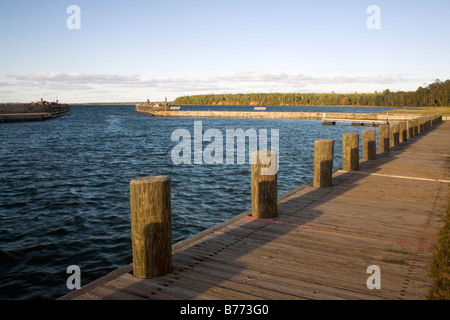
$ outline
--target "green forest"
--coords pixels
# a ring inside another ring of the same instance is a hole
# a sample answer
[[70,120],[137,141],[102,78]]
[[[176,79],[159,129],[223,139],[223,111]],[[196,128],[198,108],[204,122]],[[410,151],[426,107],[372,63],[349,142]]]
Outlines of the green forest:
[[367,106],[404,107],[431,107],[450,106],[450,80],[443,81],[437,80],[425,88],[420,87],[415,91],[403,91],[391,92],[388,89],[382,92],[368,93],[347,93],[343,94],[329,93],[318,94],[310,93],[261,93],[239,94],[218,94],[198,95],[178,97],[173,103],[175,105],[248,105],[271,106]]

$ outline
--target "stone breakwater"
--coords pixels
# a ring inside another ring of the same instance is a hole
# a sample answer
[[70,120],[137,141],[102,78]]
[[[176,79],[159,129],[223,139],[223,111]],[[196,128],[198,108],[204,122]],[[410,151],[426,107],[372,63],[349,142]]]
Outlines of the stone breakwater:
[[36,121],[42,121],[55,118],[61,116],[65,115],[71,112],[71,106],[67,104],[62,104],[51,102],[42,101],[44,102],[22,104],[24,103],[14,103],[0,104],[0,122],[13,122]]
[[213,118],[247,118],[270,119],[292,119],[317,120],[330,119],[353,120],[378,121],[398,121],[414,119],[421,117],[421,115],[413,114],[390,114],[386,115],[385,113],[361,113],[315,112],[277,112],[255,111],[185,111],[181,110],[177,111],[162,111],[141,105],[137,105],[136,110],[137,112],[150,115],[157,117],[178,117]]

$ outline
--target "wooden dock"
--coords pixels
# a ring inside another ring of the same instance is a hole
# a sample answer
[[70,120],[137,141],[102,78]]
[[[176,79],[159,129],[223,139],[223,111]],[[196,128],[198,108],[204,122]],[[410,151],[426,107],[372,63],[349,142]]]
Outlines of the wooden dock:
[[[385,153],[378,153],[376,160],[360,161],[359,171],[346,172],[339,170],[333,173],[332,187],[315,188],[309,183],[278,197],[278,217],[269,219],[254,218],[246,212],[190,238],[172,245],[173,271],[165,276],[152,279],[141,279],[133,276],[131,264],[119,269],[61,298],[66,299],[144,299],[161,300],[184,299],[222,299],[239,300],[268,299],[272,300],[313,299],[425,299],[432,284],[428,273],[428,269],[449,198],[450,169],[450,121],[435,126]],[[367,272],[370,266],[378,266],[380,271],[380,289],[369,289],[367,283],[372,274]]]
[[322,124],[325,125],[336,125],[339,123],[342,125],[364,126],[372,126],[372,127],[385,124],[389,124],[389,122],[385,120],[361,120],[357,119],[353,120],[349,119],[332,119],[322,118]]

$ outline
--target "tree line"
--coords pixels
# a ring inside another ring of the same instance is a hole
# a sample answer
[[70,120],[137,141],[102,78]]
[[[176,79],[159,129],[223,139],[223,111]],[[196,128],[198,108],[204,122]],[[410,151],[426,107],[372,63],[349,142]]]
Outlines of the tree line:
[[443,81],[437,80],[425,88],[420,87],[415,91],[402,91],[392,92],[388,89],[382,92],[368,93],[347,93],[343,94],[329,93],[318,94],[316,93],[261,93],[239,94],[214,94],[185,96],[176,98],[173,104],[178,105],[243,105],[284,106],[369,106],[402,107],[409,107],[450,106],[450,80]]

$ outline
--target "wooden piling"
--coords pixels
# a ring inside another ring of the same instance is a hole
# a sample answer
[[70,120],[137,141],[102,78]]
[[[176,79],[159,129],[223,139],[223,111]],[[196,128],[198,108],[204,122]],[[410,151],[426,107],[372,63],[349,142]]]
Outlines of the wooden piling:
[[414,119],[416,120],[413,120],[414,130],[414,136],[417,136],[419,133],[419,124],[418,119]]
[[406,122],[407,132],[407,139],[410,139],[414,137],[414,130],[413,121],[408,121]]
[[419,134],[424,132],[424,129],[423,118],[419,118],[418,121],[418,132]]
[[400,122],[400,126],[399,141],[401,143],[407,141],[407,123],[405,121],[401,121],[403,122]]
[[272,150],[256,151],[251,154],[251,190],[252,212],[252,216],[258,218],[273,218],[277,217],[277,153]]
[[372,129],[368,130],[363,130],[362,133],[363,157],[364,160],[376,160],[376,130]]
[[333,158],[334,144],[334,139],[322,139],[314,141],[314,171],[313,186],[319,188],[326,187],[330,187],[332,184]]
[[378,127],[379,139],[379,151],[380,153],[385,152],[389,152],[390,150],[390,136],[389,132],[390,130],[389,125],[381,125]]
[[359,171],[359,133],[345,133],[342,135],[343,163],[343,171]]
[[393,124],[391,125],[390,138],[390,148],[395,147],[399,145],[400,126],[399,124]]
[[140,278],[153,278],[165,275],[172,271],[172,246],[171,223],[171,182],[170,178],[163,176],[157,176],[132,179],[130,183],[130,200],[132,243],[133,263],[133,275]]

